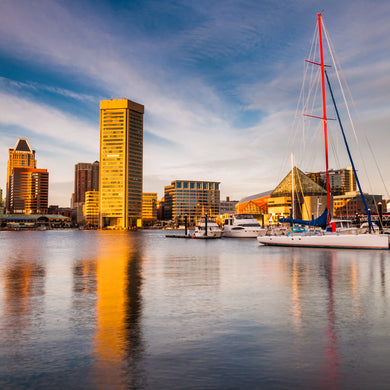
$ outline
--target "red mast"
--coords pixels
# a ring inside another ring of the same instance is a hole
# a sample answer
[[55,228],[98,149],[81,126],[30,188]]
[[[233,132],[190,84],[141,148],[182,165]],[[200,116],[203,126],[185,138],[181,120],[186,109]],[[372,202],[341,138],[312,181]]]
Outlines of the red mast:
[[320,61],[322,81],[322,87],[323,121],[324,133],[325,149],[326,171],[327,193],[328,220],[328,224],[330,221],[330,211],[331,213],[330,205],[330,201],[329,178],[328,155],[328,149],[327,126],[326,108],[325,89],[325,69],[323,53],[322,33],[321,26],[321,15],[319,12],[318,17],[319,40],[320,50]]

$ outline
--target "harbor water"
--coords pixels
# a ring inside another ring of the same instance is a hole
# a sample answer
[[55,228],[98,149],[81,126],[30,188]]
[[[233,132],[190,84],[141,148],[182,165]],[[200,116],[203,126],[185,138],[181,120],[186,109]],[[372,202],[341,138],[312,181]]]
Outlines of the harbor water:
[[0,232],[0,389],[7,389],[322,389],[390,389],[390,251],[356,250],[338,250],[264,247],[258,244],[256,239],[230,239],[202,240],[166,238],[163,230],[150,230],[135,232],[105,231],[4,231]]

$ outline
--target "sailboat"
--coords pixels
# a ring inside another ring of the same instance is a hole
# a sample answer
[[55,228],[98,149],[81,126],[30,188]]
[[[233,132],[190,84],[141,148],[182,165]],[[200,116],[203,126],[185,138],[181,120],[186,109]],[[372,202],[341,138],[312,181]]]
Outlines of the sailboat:
[[316,117],[323,120],[325,147],[326,180],[327,200],[327,208],[322,215],[314,220],[308,221],[291,218],[283,218],[278,221],[283,222],[287,222],[291,224],[305,225],[319,227],[309,230],[302,228],[290,228],[287,235],[266,235],[257,237],[258,242],[264,245],[281,246],[311,247],[330,248],[371,249],[389,249],[389,236],[385,234],[347,234],[342,232],[330,231],[326,227],[330,225],[330,191],[328,161],[327,126],[327,121],[325,91],[325,81],[327,83],[345,144],[357,184],[363,200],[369,223],[374,231],[368,208],[363,194],[343,128],[327,73],[325,69],[322,38],[322,15],[318,13],[318,34],[320,54],[320,62],[306,61],[321,67],[322,105],[322,117]]

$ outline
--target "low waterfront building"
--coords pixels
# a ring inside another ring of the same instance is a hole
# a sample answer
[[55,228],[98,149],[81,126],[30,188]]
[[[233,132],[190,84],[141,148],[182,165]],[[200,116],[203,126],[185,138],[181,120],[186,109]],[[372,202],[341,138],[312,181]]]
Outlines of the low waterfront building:
[[268,214],[268,200],[272,191],[264,192],[245,197],[238,202],[235,207],[235,212],[238,214],[252,214],[256,218],[264,214]]
[[[334,196],[333,198],[334,212],[336,217],[351,217],[357,214],[366,214],[365,208],[361,194],[355,191],[353,192],[349,192],[344,195]],[[382,195],[364,194],[367,206],[372,214],[377,214],[377,206],[379,202],[385,205],[385,201],[382,199]],[[386,210],[385,206],[383,210]]]
[[5,214],[0,216],[0,225],[2,229],[15,229],[19,230],[24,229],[50,229],[71,228],[71,218],[58,214]]
[[50,205],[48,209],[48,214],[57,214],[62,215],[69,218],[73,220],[73,212],[72,208],[68,207],[60,207],[57,205]]
[[207,213],[209,217],[217,217],[220,213],[220,182],[181,180],[175,180],[170,185],[165,187],[165,192],[164,219],[169,220],[174,220],[176,224],[184,224],[184,218],[187,214],[188,221],[193,224],[199,218]]
[[327,206],[327,194],[324,188],[312,180],[300,170],[295,166],[286,176],[271,194],[268,203],[269,222],[273,223],[277,223],[280,217],[291,217],[301,219],[310,220],[321,215]]
[[220,204],[220,214],[223,215],[231,215],[235,213],[235,207],[238,202],[239,201],[231,201],[229,197],[226,197],[226,200],[222,201],[221,199]]

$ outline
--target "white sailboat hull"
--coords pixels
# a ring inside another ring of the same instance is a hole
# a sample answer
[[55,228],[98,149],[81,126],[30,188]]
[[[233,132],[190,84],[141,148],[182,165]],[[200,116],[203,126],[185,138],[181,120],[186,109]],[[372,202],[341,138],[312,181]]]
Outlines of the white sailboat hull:
[[389,236],[384,234],[347,234],[329,233],[331,234],[315,235],[299,235],[277,236],[258,236],[257,241],[263,245],[278,246],[308,247],[329,248],[370,249],[389,249]]

